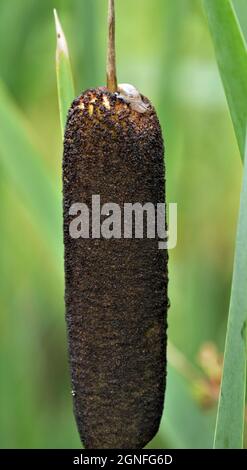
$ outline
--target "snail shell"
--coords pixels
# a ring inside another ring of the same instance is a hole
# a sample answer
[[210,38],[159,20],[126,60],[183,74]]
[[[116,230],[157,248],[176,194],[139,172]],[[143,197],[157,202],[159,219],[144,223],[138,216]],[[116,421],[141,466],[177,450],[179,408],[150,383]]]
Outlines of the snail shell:
[[124,102],[128,103],[133,110],[140,113],[144,113],[148,111],[149,109],[149,105],[145,104],[139,92],[133,85],[129,84],[122,84],[118,85],[118,97],[122,99]]

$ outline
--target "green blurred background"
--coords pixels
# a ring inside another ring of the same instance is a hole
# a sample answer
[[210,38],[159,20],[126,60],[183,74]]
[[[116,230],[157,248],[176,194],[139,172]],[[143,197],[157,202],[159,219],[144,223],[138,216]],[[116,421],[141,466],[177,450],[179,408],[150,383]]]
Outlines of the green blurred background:
[[[69,44],[78,95],[83,89],[105,84],[106,28],[107,0],[0,0],[0,220],[1,224],[0,303],[0,448],[74,448],[80,445],[73,415],[67,360],[63,294],[63,259],[61,209],[61,167],[62,149],[57,99],[55,67],[55,36],[52,8],[57,7]],[[151,99],[156,107],[165,136],[168,202],[178,202],[178,246],[170,252],[169,317],[169,365],[165,409],[159,433],[150,444],[150,448],[212,448],[220,374],[221,354],[223,350],[230,291],[234,246],[242,168],[231,122],[217,68],[210,36],[200,0],[116,0],[118,81],[132,83]]]

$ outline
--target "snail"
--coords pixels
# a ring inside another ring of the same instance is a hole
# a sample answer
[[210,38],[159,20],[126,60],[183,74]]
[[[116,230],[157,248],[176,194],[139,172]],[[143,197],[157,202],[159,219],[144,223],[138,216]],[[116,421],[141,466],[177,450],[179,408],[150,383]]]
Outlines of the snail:
[[141,95],[137,89],[132,85],[130,84],[124,83],[118,85],[118,90],[116,94],[118,98],[122,99],[125,103],[130,104],[131,109],[135,111],[140,113],[144,113],[148,111],[150,107],[148,104],[144,103],[144,102]]

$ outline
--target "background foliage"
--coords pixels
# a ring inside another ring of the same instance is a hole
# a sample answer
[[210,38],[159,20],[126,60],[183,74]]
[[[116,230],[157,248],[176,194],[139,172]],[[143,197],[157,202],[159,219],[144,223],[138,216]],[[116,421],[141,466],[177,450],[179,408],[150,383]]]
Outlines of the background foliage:
[[[55,72],[55,38],[52,8],[57,8],[69,41],[72,63],[76,79],[76,92],[105,83],[106,0],[41,0],[1,0],[0,7],[0,67],[0,190],[1,197],[0,332],[0,371],[1,375],[0,447],[80,447],[73,417],[67,366],[63,295],[63,270],[61,223],[61,143]],[[149,447],[193,447],[212,447],[221,369],[221,355],[223,351],[230,294],[234,247],[242,168],[239,152],[218,71],[207,23],[200,0],[117,0],[117,44],[119,81],[132,83],[151,99],[156,106],[165,135],[168,202],[178,202],[178,246],[170,255],[170,280],[169,293],[171,304],[169,314],[170,360],[165,411],[160,431]],[[243,29],[247,33],[242,0],[233,0]]]

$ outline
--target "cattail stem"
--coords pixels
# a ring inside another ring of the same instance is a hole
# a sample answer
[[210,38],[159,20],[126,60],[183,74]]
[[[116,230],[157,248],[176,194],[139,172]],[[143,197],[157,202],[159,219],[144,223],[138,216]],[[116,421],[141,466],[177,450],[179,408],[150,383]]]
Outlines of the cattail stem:
[[109,91],[113,93],[117,91],[117,87],[116,64],[115,41],[115,9],[114,0],[109,0],[108,5],[108,36],[107,59],[107,87]]

